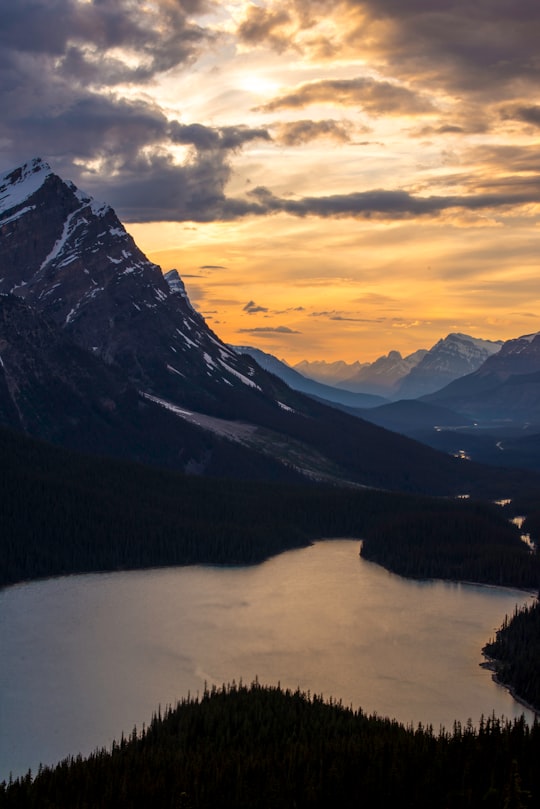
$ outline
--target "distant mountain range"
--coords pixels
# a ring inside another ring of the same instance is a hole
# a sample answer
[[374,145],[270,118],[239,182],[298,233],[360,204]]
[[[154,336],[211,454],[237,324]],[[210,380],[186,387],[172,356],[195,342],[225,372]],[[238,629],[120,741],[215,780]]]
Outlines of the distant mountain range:
[[357,390],[367,389],[371,392],[384,392],[387,398],[393,398],[397,393],[400,384],[423,359],[427,353],[425,349],[421,349],[403,358],[399,351],[391,351],[360,370],[352,377],[340,384],[341,388],[347,386],[352,389]]
[[384,406],[354,412],[373,422],[455,455],[494,465],[540,470],[540,332],[506,341],[499,351],[488,357],[478,369],[455,380],[435,392],[415,400],[400,400]]
[[328,362],[324,360],[317,361],[312,361],[302,360],[293,366],[296,371],[307,377],[325,384],[334,385],[347,380],[352,377],[361,369],[370,365],[369,361],[362,363],[358,361],[349,364],[341,360],[340,361]]
[[225,345],[191,306],[178,273],[165,275],[142,254],[108,205],[100,204],[55,174],[46,163],[37,159],[0,176],[0,424],[69,447],[164,465],[199,474],[287,480],[329,480],[384,488],[451,494],[486,487],[504,491],[512,483],[508,475],[469,465],[384,429],[320,403],[288,386],[278,376],[263,369],[254,359]]
[[292,388],[319,399],[356,408],[369,408],[385,402],[383,397],[367,393],[357,393],[328,384],[322,383],[307,377],[274,356],[259,349],[248,346],[231,346],[237,353],[250,355],[261,367],[277,376],[288,384]]
[[420,349],[403,358],[399,351],[394,350],[370,363],[355,363],[348,365],[341,361],[331,363],[302,361],[293,367],[306,376],[321,381],[322,377],[327,382],[341,389],[384,396],[388,399],[415,398],[438,390],[450,382],[478,369],[487,358],[500,350],[503,341],[493,342],[458,333],[451,333],[439,341],[428,350]]

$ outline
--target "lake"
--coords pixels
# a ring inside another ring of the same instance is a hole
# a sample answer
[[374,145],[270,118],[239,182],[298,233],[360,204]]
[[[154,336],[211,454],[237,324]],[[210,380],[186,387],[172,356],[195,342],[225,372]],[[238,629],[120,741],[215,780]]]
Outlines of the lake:
[[188,567],[66,577],[14,586],[0,591],[0,779],[58,761],[70,754],[91,752],[150,720],[152,712],[189,694],[201,693],[206,685],[253,680],[311,691],[410,724],[432,724],[435,730],[492,713],[510,718],[525,713],[530,721],[533,715],[522,707],[481,668],[481,648],[516,605],[530,602],[531,595],[516,590],[438,581],[419,582],[403,579],[359,558],[359,541],[333,540],[288,552],[253,567]]

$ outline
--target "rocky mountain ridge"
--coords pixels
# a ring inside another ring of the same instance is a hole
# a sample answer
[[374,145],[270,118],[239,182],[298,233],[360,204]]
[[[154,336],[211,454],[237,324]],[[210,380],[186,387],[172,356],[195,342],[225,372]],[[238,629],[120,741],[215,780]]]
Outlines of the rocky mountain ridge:
[[473,337],[460,333],[451,333],[444,338],[438,341],[400,381],[395,388],[394,395],[400,398],[416,398],[440,389],[454,380],[473,372],[482,366],[485,361],[502,350],[503,341],[491,341]]
[[359,392],[367,392],[384,396],[388,398],[394,398],[400,383],[422,360],[427,352],[421,349],[403,358],[399,351],[393,350],[377,359],[372,363],[358,370],[353,376],[338,384],[338,387]]

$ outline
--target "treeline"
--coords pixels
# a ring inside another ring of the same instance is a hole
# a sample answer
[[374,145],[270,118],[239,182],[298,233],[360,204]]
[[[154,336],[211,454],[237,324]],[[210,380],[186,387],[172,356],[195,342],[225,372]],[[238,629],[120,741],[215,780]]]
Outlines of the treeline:
[[467,509],[442,509],[438,501],[422,503],[422,510],[390,514],[373,525],[368,538],[363,544],[362,555],[367,559],[374,561],[403,576],[414,578],[439,578],[487,583],[536,590],[539,585],[538,556],[520,539],[513,525],[501,518],[501,513],[488,505],[471,503]]
[[394,721],[366,715],[317,696],[254,684],[248,688],[240,684],[208,691],[199,699],[188,699],[152,720],[149,726],[113,744],[111,751],[97,751],[87,759],[73,758],[0,787],[0,809],[60,809],[67,806],[82,809],[198,809],[316,809],[358,807],[416,809],[484,807],[507,809],[537,805],[540,800],[540,725],[527,726],[523,718],[506,723],[494,717],[481,720],[478,729],[456,723],[451,731],[434,732],[430,727],[406,728]]
[[0,429],[0,449],[3,471],[0,481],[0,585],[36,578],[71,573],[201,563],[228,564],[257,562],[286,549],[307,545],[313,539],[335,536],[364,538],[363,554],[404,575],[469,579],[525,587],[537,586],[536,559],[527,552],[515,529],[496,506],[347,487],[268,483],[196,477],[122,461],[80,455]]
[[493,659],[497,680],[511,688],[513,692],[528,703],[540,710],[540,605],[537,599],[533,604],[526,606],[515,612],[511,619],[506,618],[501,628],[497,631],[495,639],[486,644],[483,650],[484,654]]

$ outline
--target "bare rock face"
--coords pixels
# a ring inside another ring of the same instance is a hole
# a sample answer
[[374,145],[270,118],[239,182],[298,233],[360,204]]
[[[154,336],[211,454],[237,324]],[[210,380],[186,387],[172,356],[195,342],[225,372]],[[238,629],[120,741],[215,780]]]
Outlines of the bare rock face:
[[126,381],[112,372],[97,359],[68,340],[53,322],[35,312],[18,296],[3,293],[0,297],[0,408],[3,414],[2,422],[30,434],[53,441],[70,433],[87,430],[98,431],[118,415],[131,395]]
[[[166,280],[159,267],[145,257],[109,206],[98,203],[55,175],[47,164],[38,159],[0,178],[0,292],[15,293],[55,322],[75,342],[109,364],[119,366],[135,386],[146,392],[223,415],[233,390],[237,393],[227,415],[242,411],[256,391],[272,395],[274,386],[253,360],[237,354],[220,341],[190,304],[179,276],[173,270]],[[287,398],[286,388],[282,386],[281,393]]]

